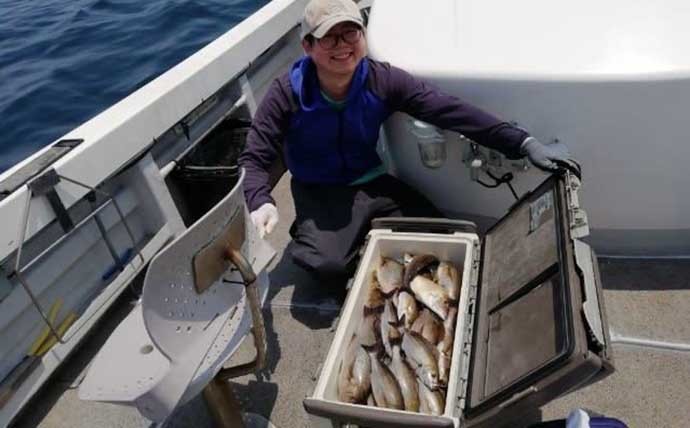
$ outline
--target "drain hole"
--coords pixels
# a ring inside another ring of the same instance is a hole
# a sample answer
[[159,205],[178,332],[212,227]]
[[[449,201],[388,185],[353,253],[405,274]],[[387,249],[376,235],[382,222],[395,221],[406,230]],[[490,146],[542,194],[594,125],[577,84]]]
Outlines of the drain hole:
[[143,354],[148,354],[152,352],[154,348],[153,347],[151,344],[149,344],[142,346],[140,349],[140,353]]

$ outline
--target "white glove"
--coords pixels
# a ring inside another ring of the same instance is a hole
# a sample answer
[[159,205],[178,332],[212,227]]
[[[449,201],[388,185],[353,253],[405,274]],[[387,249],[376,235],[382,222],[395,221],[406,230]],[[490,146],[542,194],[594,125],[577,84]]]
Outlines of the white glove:
[[250,213],[250,216],[253,223],[258,229],[260,237],[262,238],[271,233],[277,224],[279,219],[278,211],[275,205],[269,203],[265,203],[256,210]]

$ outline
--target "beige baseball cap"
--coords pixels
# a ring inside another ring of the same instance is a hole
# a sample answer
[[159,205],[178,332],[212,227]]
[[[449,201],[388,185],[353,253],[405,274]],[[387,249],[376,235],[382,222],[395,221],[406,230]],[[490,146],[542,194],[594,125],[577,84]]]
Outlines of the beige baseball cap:
[[358,6],[351,0],[311,0],[306,6],[301,23],[301,39],[310,34],[317,38],[321,38],[335,25],[342,22],[353,22],[363,27],[363,20]]

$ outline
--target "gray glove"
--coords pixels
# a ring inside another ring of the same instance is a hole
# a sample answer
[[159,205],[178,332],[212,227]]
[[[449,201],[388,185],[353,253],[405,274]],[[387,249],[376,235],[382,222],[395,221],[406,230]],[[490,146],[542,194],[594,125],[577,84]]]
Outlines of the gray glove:
[[527,155],[532,164],[541,169],[547,171],[554,171],[559,167],[552,161],[567,161],[570,155],[568,150],[564,143],[557,141],[547,145],[542,144],[535,137],[527,137],[520,146],[520,152],[525,155]]

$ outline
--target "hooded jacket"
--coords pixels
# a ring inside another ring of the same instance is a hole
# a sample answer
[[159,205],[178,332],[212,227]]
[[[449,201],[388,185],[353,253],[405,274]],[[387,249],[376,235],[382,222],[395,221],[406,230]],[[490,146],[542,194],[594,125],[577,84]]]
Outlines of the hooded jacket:
[[314,62],[307,56],[296,62],[288,72],[273,82],[257,111],[247,137],[246,146],[238,161],[246,171],[244,187],[248,206],[251,212],[266,202],[276,204],[270,196],[269,169],[278,156],[282,156],[294,179],[302,183],[347,185],[382,163],[375,150],[380,126],[393,112],[400,111],[444,129],[456,131],[478,143],[500,151],[510,158],[521,158],[519,146],[530,134],[452,96],[447,95],[400,69],[365,57],[357,66],[347,95],[345,109],[336,109],[326,101],[321,93]]

